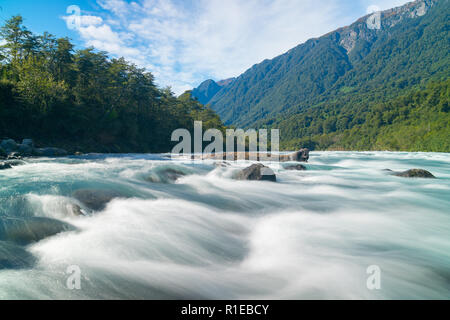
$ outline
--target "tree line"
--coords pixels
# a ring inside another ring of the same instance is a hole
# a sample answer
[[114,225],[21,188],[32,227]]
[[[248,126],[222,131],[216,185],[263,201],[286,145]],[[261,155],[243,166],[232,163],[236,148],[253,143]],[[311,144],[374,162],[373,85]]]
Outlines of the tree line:
[[25,137],[33,138],[37,144],[62,147],[70,151],[93,152],[169,152],[174,143],[170,141],[172,131],[178,128],[192,130],[194,121],[202,121],[205,129],[212,128],[225,129],[219,117],[210,109],[202,105],[187,92],[178,98],[169,88],[158,88],[155,84],[153,75],[122,58],[110,58],[107,53],[90,48],[75,50],[74,45],[68,38],[58,38],[46,32],[41,35],[34,34],[23,25],[23,18],[19,15],[11,18],[0,29],[0,39],[3,43],[0,47],[0,136],[19,140]]

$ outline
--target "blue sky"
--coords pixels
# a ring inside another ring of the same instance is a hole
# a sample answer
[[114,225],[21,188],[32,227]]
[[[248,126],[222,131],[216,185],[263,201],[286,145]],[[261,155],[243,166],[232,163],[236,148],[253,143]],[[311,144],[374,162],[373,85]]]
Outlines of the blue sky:
[[[375,6],[382,10],[401,5],[409,1],[403,0],[133,0],[1,0],[0,5],[0,16],[1,24],[13,14],[21,14],[30,30],[37,33],[48,31],[58,36],[69,36],[79,47],[93,46],[97,49],[107,51],[113,56],[122,56],[153,73],[159,86],[170,85],[177,94],[198,85],[203,80],[211,78],[217,80],[237,76],[253,65],[267,58],[272,58],[313,37],[317,37],[338,28],[349,24],[367,13],[368,8]],[[81,9],[81,19],[75,20],[67,13],[67,8],[74,5]],[[67,24],[73,25],[78,20],[77,28],[71,30]]]

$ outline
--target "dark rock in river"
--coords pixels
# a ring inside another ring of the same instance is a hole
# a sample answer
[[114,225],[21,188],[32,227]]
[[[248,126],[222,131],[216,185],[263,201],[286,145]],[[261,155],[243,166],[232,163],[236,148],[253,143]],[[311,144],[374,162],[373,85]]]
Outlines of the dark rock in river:
[[254,164],[249,167],[242,170],[237,174],[236,173],[235,179],[239,180],[260,181],[269,181],[276,182],[276,176],[272,169],[271,169],[267,167],[262,164]]
[[412,169],[407,171],[398,173],[394,173],[392,174],[399,177],[414,178],[429,178],[433,179],[436,178],[435,176],[428,171],[421,169]]
[[31,268],[34,264],[36,262],[36,258],[22,247],[12,243],[3,241],[0,241],[0,270],[5,269],[16,269]]
[[64,222],[57,220],[48,218],[36,217],[29,218],[0,218],[0,241],[10,241],[24,245],[39,241],[48,237],[67,231],[75,230],[75,228]]
[[226,168],[231,166],[231,164],[225,161],[221,161],[223,162],[218,162],[214,163],[214,166],[218,168]]
[[285,170],[296,171],[294,170],[299,171],[305,171],[306,169],[306,167],[300,164],[295,164],[297,165],[288,165],[284,167]]
[[154,183],[171,183],[175,182],[180,178],[187,175],[186,174],[186,173],[178,169],[172,168],[162,167],[158,167],[154,169],[154,170],[149,176],[145,178],[146,181]]
[[85,206],[90,209],[96,211],[100,211],[106,208],[106,205],[111,201],[116,198],[123,198],[124,196],[116,191],[110,190],[83,189],[81,189],[74,192],[72,196],[79,201]]
[[309,158],[310,149],[305,148],[296,152],[289,156],[293,157],[292,158],[292,161],[304,162],[308,162]]
[[5,162],[0,162],[0,170],[2,170],[11,169],[12,167],[9,163]]
[[0,163],[0,170],[10,169],[16,166],[18,166],[25,165],[26,163],[25,161],[19,160],[9,160],[1,162]]
[[22,157],[20,153],[15,151],[14,152],[10,152],[7,157],[8,160],[18,160],[22,159]]

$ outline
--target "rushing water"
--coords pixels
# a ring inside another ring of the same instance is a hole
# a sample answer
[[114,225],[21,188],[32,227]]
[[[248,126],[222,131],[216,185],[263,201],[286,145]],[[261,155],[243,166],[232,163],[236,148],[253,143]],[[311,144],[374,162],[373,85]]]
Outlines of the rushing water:
[[[287,171],[273,164],[278,183],[232,180],[233,172],[249,163],[233,163],[231,167],[216,167],[213,162],[168,161],[161,155],[126,155],[118,156],[96,155],[59,159],[28,159],[27,164],[0,172],[0,221],[17,223],[40,217],[62,221],[71,226],[66,231],[39,241],[18,241],[18,234],[0,230],[0,299],[107,299],[112,298],[185,299],[383,299],[450,298],[450,155],[434,153],[399,153],[315,152],[306,166],[308,171]],[[103,210],[92,212],[72,196],[77,189],[109,190],[121,195],[110,202]],[[422,168],[430,171],[439,179],[410,179],[391,176],[383,168],[401,171],[412,168]],[[69,290],[66,285],[68,266],[74,265],[81,269],[81,290]],[[381,268],[381,290],[369,290],[366,284],[368,267],[373,265]],[[74,205],[79,205],[88,216],[74,216]],[[174,182],[173,174],[185,174]],[[32,228],[27,223],[22,228]]]

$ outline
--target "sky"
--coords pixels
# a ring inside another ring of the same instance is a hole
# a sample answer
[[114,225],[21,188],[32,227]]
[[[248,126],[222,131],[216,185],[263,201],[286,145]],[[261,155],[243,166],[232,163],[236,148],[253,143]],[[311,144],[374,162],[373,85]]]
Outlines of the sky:
[[78,48],[92,46],[99,50],[106,51],[113,57],[122,57],[153,73],[159,87],[171,86],[173,91],[178,94],[197,86],[206,79],[220,80],[238,76],[253,65],[281,54],[311,38],[318,37],[329,32],[352,23],[375,8],[383,10],[405,4],[408,0],[133,0],[0,0],[0,24],[15,14],[21,14],[24,18],[26,26],[35,33],[49,32],[59,37],[70,37]]

